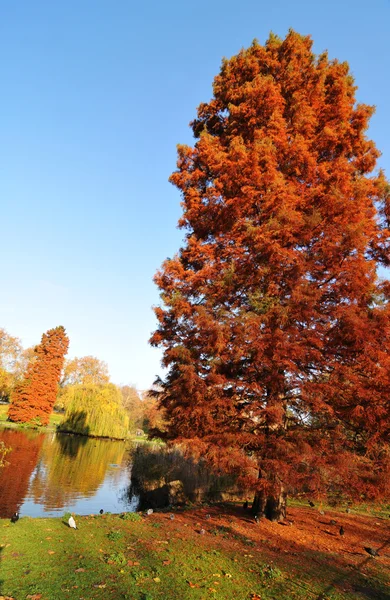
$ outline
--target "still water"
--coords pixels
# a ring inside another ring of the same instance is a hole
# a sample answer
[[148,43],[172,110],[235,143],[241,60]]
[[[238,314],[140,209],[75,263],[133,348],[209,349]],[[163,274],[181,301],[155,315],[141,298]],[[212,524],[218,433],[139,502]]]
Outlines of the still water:
[[0,428],[0,440],[13,449],[6,457],[8,465],[0,470],[0,517],[9,518],[17,509],[22,516],[43,517],[61,516],[67,511],[82,515],[98,513],[100,509],[109,512],[136,511],[139,500],[137,496],[129,497],[128,491],[130,483],[132,445],[125,442],[105,440],[55,433],[40,433],[35,431]]

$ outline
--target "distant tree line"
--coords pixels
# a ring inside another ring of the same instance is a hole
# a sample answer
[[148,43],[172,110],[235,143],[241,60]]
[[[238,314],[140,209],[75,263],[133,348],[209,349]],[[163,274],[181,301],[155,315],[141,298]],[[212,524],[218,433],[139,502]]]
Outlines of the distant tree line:
[[10,335],[5,329],[0,329],[0,401],[9,403],[8,416],[10,421],[40,425],[47,425],[53,410],[65,414],[59,429],[89,435],[124,438],[128,433],[145,432],[155,428],[164,429],[164,421],[154,398],[145,393],[139,393],[133,385],[116,386],[111,382],[107,363],[93,356],[77,357],[66,359],[69,341],[64,328],[59,326],[43,334],[41,342],[33,348],[23,349],[20,339]]

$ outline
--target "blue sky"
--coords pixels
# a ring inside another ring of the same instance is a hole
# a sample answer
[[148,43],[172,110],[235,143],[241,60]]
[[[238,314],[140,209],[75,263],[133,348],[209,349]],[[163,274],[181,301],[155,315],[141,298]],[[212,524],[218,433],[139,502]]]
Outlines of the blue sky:
[[199,103],[210,99],[212,79],[218,73],[222,57],[230,57],[256,38],[263,43],[271,30],[284,37],[289,27],[313,37],[316,53],[328,49],[330,57],[348,61],[358,86],[358,100],[378,107],[369,132],[383,154],[379,164],[390,174],[390,141],[388,108],[390,93],[389,56],[390,1],[330,0],[320,3],[304,0],[242,1],[152,2],[140,4],[126,0],[69,0],[62,2],[16,0],[0,3],[1,84],[0,123],[0,183],[1,267],[0,326],[22,339],[25,347],[39,342],[42,332],[62,323],[70,336],[70,356],[94,355],[108,363],[114,383],[133,383],[142,390],[151,385],[160,368],[161,352],[148,346],[148,339],[156,324],[151,307],[160,301],[152,277],[164,259],[178,250],[183,233],[175,227],[180,214],[180,193],[167,182],[176,165],[176,143],[193,143],[189,124]]

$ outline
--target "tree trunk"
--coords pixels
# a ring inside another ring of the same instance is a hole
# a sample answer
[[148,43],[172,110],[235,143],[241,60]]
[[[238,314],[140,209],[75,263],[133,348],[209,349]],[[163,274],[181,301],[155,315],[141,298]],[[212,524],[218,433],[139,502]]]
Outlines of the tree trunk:
[[252,514],[259,517],[264,517],[272,521],[283,521],[286,516],[287,494],[282,487],[278,493],[267,494],[263,492],[256,493],[254,499],[252,506]]

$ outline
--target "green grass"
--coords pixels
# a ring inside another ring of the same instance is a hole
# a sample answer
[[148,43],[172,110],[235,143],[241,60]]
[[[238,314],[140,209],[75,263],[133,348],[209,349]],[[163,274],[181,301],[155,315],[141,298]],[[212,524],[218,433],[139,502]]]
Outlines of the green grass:
[[[331,506],[324,501],[321,505],[320,501],[316,501],[313,510],[333,511],[335,510],[342,513],[346,512],[347,506],[349,510],[349,514],[354,515],[363,515],[382,518],[388,518],[390,514],[390,505],[388,502],[378,503],[363,503],[355,504],[346,502],[346,501],[335,506]],[[308,507],[308,500],[289,498],[287,503],[291,507]]]
[[[303,550],[296,556],[272,551],[270,539],[253,540],[249,546],[245,537],[229,536],[229,527],[217,527],[213,533],[199,534],[199,517],[186,510],[172,521],[164,514],[128,519],[115,515],[76,517],[78,530],[71,530],[63,519],[39,519],[21,518],[15,525],[6,520],[0,520],[0,595],[20,600],[36,594],[42,600],[84,599],[167,600],[173,598],[201,600],[249,600],[258,597],[262,600],[318,599],[329,600],[388,600],[390,577],[376,559],[366,560],[363,574],[320,553]],[[232,532],[240,522],[232,522]]]

